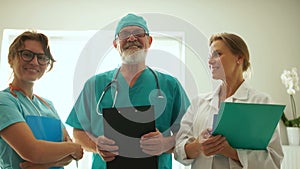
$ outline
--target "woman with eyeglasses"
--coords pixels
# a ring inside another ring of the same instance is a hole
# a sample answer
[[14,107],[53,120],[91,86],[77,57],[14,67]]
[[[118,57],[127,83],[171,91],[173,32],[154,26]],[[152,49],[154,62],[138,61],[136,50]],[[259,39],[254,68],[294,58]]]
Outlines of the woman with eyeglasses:
[[267,150],[256,150],[233,148],[224,136],[220,135],[215,136],[211,135],[214,115],[218,113],[221,102],[254,103],[270,103],[270,97],[266,94],[256,90],[247,85],[244,76],[244,72],[247,71],[250,65],[249,59],[250,59],[248,48],[243,39],[237,35],[229,33],[221,33],[212,35],[209,41],[209,45],[210,51],[208,63],[211,71],[212,78],[215,80],[220,80],[221,84],[213,91],[205,94],[202,94],[197,98],[193,100],[188,110],[182,119],[180,128],[176,138],[175,157],[177,160],[186,165],[191,165],[193,169],[280,169],[283,155],[278,128],[275,131],[266,149]]
[[50,167],[55,168],[63,168],[62,166],[68,165],[73,159],[78,160],[83,157],[83,150],[80,145],[72,142],[53,105],[51,101],[34,94],[33,89],[35,81],[39,80],[44,74],[46,70],[50,71],[53,67],[54,59],[50,51],[48,44],[48,38],[43,34],[32,31],[26,31],[17,37],[9,47],[8,62],[13,71],[13,79],[8,88],[0,92],[0,168],[6,169],[33,168],[45,169]]

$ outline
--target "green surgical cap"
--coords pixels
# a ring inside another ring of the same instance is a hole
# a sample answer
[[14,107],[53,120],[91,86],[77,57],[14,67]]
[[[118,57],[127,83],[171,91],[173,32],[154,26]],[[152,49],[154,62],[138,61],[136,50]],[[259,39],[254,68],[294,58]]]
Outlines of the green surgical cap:
[[125,16],[119,21],[119,22],[116,28],[115,34],[115,38],[116,37],[118,33],[119,33],[121,29],[127,26],[138,26],[144,29],[147,34],[149,33],[149,32],[146,21],[145,21],[143,17],[135,15],[136,14],[129,14]]

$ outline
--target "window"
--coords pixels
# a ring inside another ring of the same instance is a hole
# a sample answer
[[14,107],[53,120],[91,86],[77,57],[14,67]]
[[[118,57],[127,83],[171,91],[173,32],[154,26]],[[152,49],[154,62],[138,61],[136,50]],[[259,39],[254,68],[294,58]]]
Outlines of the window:
[[[74,92],[74,78],[76,81],[77,72],[80,67],[78,63],[81,57],[84,57],[90,54],[102,56],[97,63],[93,63],[96,60],[83,59],[88,62],[84,65],[87,69],[90,62],[91,63],[96,64],[96,68],[88,71],[80,69],[80,71],[87,71],[80,81],[78,85],[80,89],[86,79],[95,74],[109,70],[119,66],[121,62],[119,55],[112,45],[114,31],[98,31],[94,30],[88,31],[54,31],[38,30],[49,37],[50,48],[53,55],[57,62],[54,64],[54,68],[49,72],[48,72],[35,84],[34,93],[41,96],[45,97],[53,102],[63,122],[65,122],[75,101],[80,91]],[[152,34],[154,40],[148,55],[147,58],[147,64],[155,69],[174,75],[180,80],[184,87],[184,78],[185,47],[182,43],[184,40],[184,33],[180,32],[171,32],[155,33]],[[3,35],[0,63],[0,75],[1,79],[0,84],[1,90],[7,87],[9,82],[9,78],[12,73],[7,60],[8,50],[9,46],[15,38],[17,36],[25,30],[19,30],[5,29]],[[92,160],[90,156],[85,153],[84,159],[79,161],[79,166],[82,168],[88,168]],[[69,166],[65,167],[67,169],[75,168],[75,162],[72,162]],[[103,52],[103,54],[95,53],[95,50],[89,50],[89,48],[94,48]],[[66,125],[68,132],[72,137],[72,128]],[[178,162],[174,161],[174,168],[179,167]],[[100,43],[91,43],[94,45],[88,45],[93,41]],[[172,66],[167,64],[166,63],[172,64]],[[51,90],[45,90],[46,88]]]

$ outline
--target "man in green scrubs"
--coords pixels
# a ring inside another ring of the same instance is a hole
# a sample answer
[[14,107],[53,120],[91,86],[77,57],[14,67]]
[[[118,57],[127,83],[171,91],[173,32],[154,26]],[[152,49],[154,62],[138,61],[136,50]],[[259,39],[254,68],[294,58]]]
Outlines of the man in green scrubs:
[[144,153],[154,156],[158,156],[158,169],[172,169],[172,154],[175,143],[175,136],[179,128],[180,122],[190,103],[186,93],[177,79],[169,75],[153,70],[145,65],[145,60],[148,48],[151,46],[152,40],[146,22],[143,17],[132,14],[128,14],[121,19],[117,26],[113,43],[115,48],[118,50],[122,59],[122,64],[119,68],[96,75],[92,77],[87,81],[70,114],[66,123],[74,128],[73,134],[76,142],[80,143],[84,149],[93,153],[93,160],[92,169],[106,169],[106,162],[113,161],[118,153],[118,146],[115,141],[104,136],[102,108],[113,108],[134,106],[153,105],[155,114],[155,123],[156,131],[143,135],[140,140],[140,146]]

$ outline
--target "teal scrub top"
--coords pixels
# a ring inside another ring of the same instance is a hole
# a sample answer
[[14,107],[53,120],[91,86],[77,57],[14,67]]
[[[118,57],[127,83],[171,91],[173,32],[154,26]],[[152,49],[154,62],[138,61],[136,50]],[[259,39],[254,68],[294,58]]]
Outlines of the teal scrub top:
[[[50,117],[53,118],[60,120],[60,119],[51,101],[47,100],[43,98],[49,105],[51,109],[35,96],[32,98],[32,103],[28,100],[24,94],[18,91],[13,91],[18,95],[15,98],[10,92],[9,88],[6,89],[0,92],[0,131],[13,124],[19,122],[25,122],[25,117],[29,115]],[[0,168],[11,169],[20,169],[19,165],[23,160],[0,136]],[[31,104],[33,103],[35,107]],[[63,124],[61,124],[63,129]]]
[[[180,122],[190,103],[188,97],[177,79],[169,75],[156,71],[155,70],[164,99],[158,98],[158,92],[155,77],[149,68],[146,68],[137,79],[134,85],[130,87],[120,72],[117,77],[118,91],[115,107],[139,106],[146,105],[154,105],[156,122],[155,120],[156,126],[164,136],[170,136],[171,132],[175,133],[179,130]],[[118,69],[115,69],[110,71],[99,74],[92,77],[86,82],[72,110],[67,119],[66,123],[75,128],[84,130],[89,132],[96,137],[103,135],[103,117],[101,113],[102,108],[112,108],[115,93],[116,85],[115,83],[106,91],[101,102],[98,105],[99,110],[97,113],[96,109],[100,96],[107,84],[113,80]],[[164,153],[159,156],[159,169],[172,169],[172,159],[171,154]],[[93,156],[93,160],[92,169],[106,169],[106,164],[98,154],[94,153]]]

